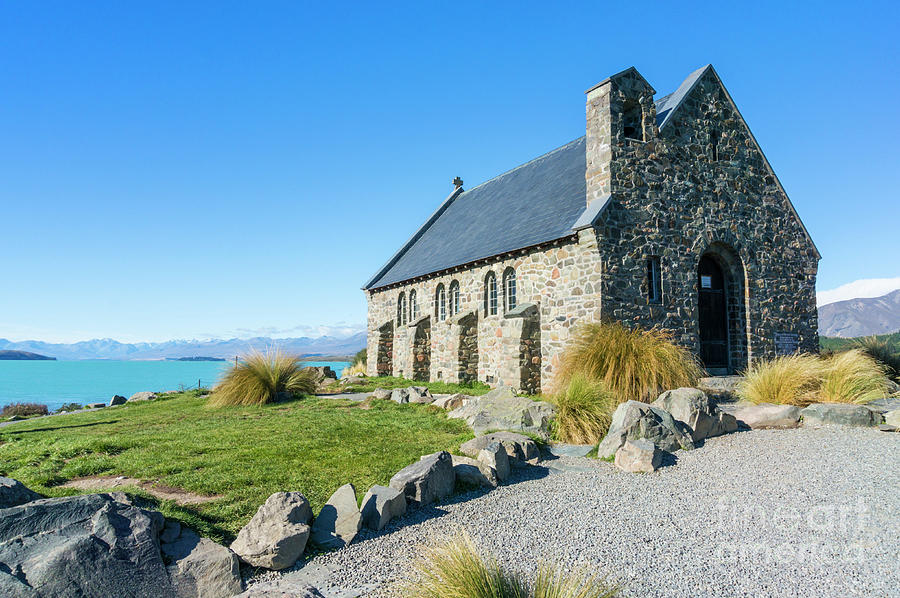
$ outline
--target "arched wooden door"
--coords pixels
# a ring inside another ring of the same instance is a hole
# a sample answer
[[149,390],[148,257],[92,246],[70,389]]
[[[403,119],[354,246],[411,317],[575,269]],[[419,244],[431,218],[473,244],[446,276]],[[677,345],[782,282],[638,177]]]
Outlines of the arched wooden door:
[[699,316],[700,355],[703,363],[707,370],[727,370],[729,366],[728,321],[725,281],[725,277],[721,268],[712,257],[706,255],[700,258],[698,269]]

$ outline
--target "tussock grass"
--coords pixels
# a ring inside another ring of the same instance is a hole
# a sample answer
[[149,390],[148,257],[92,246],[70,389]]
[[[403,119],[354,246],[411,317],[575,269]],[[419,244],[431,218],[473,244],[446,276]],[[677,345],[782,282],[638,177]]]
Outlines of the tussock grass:
[[660,329],[630,329],[617,323],[590,323],[579,328],[563,354],[561,367],[556,379],[556,392],[563,392],[574,376],[579,373],[590,379],[602,381],[620,403],[630,400],[644,401],[653,400],[660,392],[669,389],[695,385],[703,372],[695,356],[688,350],[675,344],[670,333]]
[[225,372],[220,382],[212,392],[208,404],[213,407],[262,405],[275,402],[281,394],[298,395],[315,393],[316,387],[313,370],[305,370],[298,357],[274,351],[265,353],[253,352]]
[[824,362],[816,356],[807,354],[798,354],[794,355],[782,356],[769,360],[755,361],[747,371],[737,390],[738,395],[743,399],[755,403],[771,403],[804,406],[817,401],[818,392],[821,387],[824,373]]
[[541,566],[532,589],[521,576],[505,571],[492,556],[482,554],[477,548],[469,535],[461,531],[449,539],[441,541],[435,540],[425,548],[422,556],[414,565],[417,579],[403,584],[401,588],[403,596],[414,598],[611,598],[619,594],[619,587],[610,584],[597,574],[591,574],[584,568],[577,571],[574,575],[566,573],[563,567]]
[[609,390],[603,382],[591,380],[581,373],[576,373],[570,380],[565,389],[551,397],[551,401],[557,406],[557,412],[555,422],[555,437],[562,442],[580,444],[596,444],[605,436],[609,428],[617,403],[615,395]]
[[819,395],[819,402],[864,404],[887,395],[887,379],[885,373],[885,367],[877,362],[873,357],[859,349],[855,349],[836,354],[827,359],[823,380]]
[[880,365],[871,357],[857,348],[823,358],[807,354],[783,356],[768,360],[757,361],[750,367],[738,388],[740,398],[756,403],[772,403],[805,406],[815,402],[863,404],[884,396],[887,391],[887,380],[884,367]]
[[621,586],[610,584],[605,578],[586,567],[582,567],[568,574],[562,566],[551,567],[546,565],[539,568],[534,585],[533,594],[534,598],[613,598],[621,593]]
[[358,375],[366,376],[366,365],[363,363],[355,363],[345,368],[342,372],[340,377],[344,378],[350,376],[360,376]]
[[493,557],[485,557],[480,554],[470,536],[464,532],[460,533],[446,541],[435,541],[424,548],[423,554],[413,567],[419,579],[404,585],[403,595],[412,598],[526,598],[528,594],[527,586],[518,576],[505,572]]
[[900,382],[900,352],[897,345],[890,343],[885,337],[870,336],[855,340],[855,347],[867,354],[885,367],[886,375]]
[[21,417],[27,417],[39,415],[48,415],[49,411],[46,405],[34,403],[14,403],[4,406],[0,412],[0,417],[12,417],[16,416]]

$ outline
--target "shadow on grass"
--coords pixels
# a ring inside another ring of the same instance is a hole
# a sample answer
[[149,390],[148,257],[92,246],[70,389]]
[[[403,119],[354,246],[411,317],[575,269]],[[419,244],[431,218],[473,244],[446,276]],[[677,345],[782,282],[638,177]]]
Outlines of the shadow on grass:
[[19,430],[5,430],[4,433],[13,434],[20,434],[36,432],[43,432],[70,429],[92,427],[103,425],[115,424],[119,422],[119,420],[110,420],[107,421],[70,425],[65,425]]
[[235,534],[222,526],[226,522],[221,518],[202,513],[188,506],[179,505],[171,500],[163,500],[129,486],[129,489],[117,489],[112,491],[124,492],[131,500],[135,506],[150,511],[157,511],[163,514],[165,518],[176,521],[182,525],[190,528],[202,536],[207,537],[227,547],[235,538]]

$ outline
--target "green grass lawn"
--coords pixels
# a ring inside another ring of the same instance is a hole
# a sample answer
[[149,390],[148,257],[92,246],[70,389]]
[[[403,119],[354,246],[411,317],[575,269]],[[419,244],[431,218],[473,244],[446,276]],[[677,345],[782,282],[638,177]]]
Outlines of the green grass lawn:
[[378,388],[392,389],[397,388],[407,388],[411,386],[427,387],[433,394],[448,394],[461,393],[474,396],[483,395],[491,390],[490,386],[479,381],[474,381],[467,384],[461,384],[442,382],[429,382],[415,381],[404,378],[382,376],[369,378],[362,383],[347,385],[341,392],[371,392]]
[[427,405],[399,405],[387,400],[362,403],[322,398],[308,398],[265,406],[210,409],[195,392],[121,407],[19,422],[0,429],[0,475],[16,478],[47,497],[77,494],[77,490],[57,487],[68,480],[86,476],[125,476],[149,480],[202,495],[222,495],[220,499],[193,506],[178,506],[172,501],[159,501],[140,491],[132,493],[163,513],[219,541],[229,542],[270,494],[279,491],[302,491],[316,513],[341,484],[354,483],[359,500],[372,484],[386,484],[394,473],[424,455],[440,450],[454,451],[473,434],[462,421],[447,419],[443,411]]

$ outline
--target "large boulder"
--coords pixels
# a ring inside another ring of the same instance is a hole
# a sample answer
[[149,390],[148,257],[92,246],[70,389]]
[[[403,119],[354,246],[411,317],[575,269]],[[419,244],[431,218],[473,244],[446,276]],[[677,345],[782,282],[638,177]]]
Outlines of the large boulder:
[[313,523],[311,533],[311,540],[318,546],[328,549],[338,549],[350,544],[360,530],[362,523],[361,515],[358,507],[354,486],[350,484],[345,484],[335,491],[316,517]]
[[496,432],[477,437],[462,444],[459,450],[465,455],[472,457],[477,457],[481,450],[494,442],[500,443],[506,451],[512,466],[522,466],[526,464],[536,464],[540,459],[540,452],[534,440],[522,434],[504,431],[505,432]]
[[126,397],[119,395],[114,395],[110,400],[108,404],[109,406],[113,406],[122,405],[126,403],[128,399]]
[[0,477],[0,509],[12,507],[24,504],[32,501],[39,500],[43,497],[31,490],[15,479],[4,477]]
[[132,505],[123,493],[111,493],[44,499],[0,510],[0,596],[15,598],[49,597],[58,598],[170,598],[177,593],[169,579],[161,554],[158,536],[164,522],[161,514],[144,511]]
[[406,499],[403,493],[397,489],[376,485],[369,489],[362,502],[361,512],[363,524],[368,528],[377,531],[383,529],[391,519],[405,515],[407,506]]
[[312,511],[306,498],[300,492],[279,492],[271,495],[259,509],[249,523],[240,530],[231,548],[244,562],[253,566],[276,570],[283,569],[294,564],[303,552],[310,534],[309,523],[312,517]]
[[447,417],[462,419],[479,435],[498,430],[521,431],[530,433],[544,439],[550,439],[551,422],[555,414],[555,407],[549,403],[516,396],[514,389],[504,386],[493,390],[480,398],[450,412]]
[[432,404],[437,407],[447,410],[455,410],[468,404],[475,399],[472,397],[460,393],[457,393],[436,399]]
[[896,428],[900,428],[900,408],[889,412],[884,416],[885,424]]
[[874,427],[880,423],[880,416],[863,405],[828,403],[816,403],[806,407],[800,411],[804,426],[813,425],[819,426],[824,425],[836,425],[862,427]]
[[499,483],[499,479],[496,470],[479,460],[468,457],[453,455],[452,460],[453,467],[457,482],[472,486],[497,487]]
[[126,401],[128,402],[135,402],[140,401],[155,400],[157,397],[156,393],[147,391],[135,393]]
[[684,424],[677,422],[668,411],[633,400],[619,405],[613,415],[609,431],[598,447],[598,458],[608,459],[614,456],[618,450],[627,440],[646,439],[654,443],[659,449],[671,452],[680,449],[689,450],[695,448],[689,430]]
[[392,391],[389,389],[380,388],[376,388],[372,393],[372,398],[383,400],[392,398]]
[[[180,598],[230,598],[243,590],[239,567],[239,560],[231,550],[207,538],[202,538],[192,531],[167,524],[164,533],[160,535],[162,552],[169,564],[167,568],[169,578],[175,589],[175,597]],[[170,536],[164,537],[165,531],[170,531]],[[174,535],[174,530],[178,530],[178,536]]]
[[703,391],[693,388],[680,388],[662,393],[652,405],[667,411],[671,414],[674,419],[688,426],[692,432],[692,441],[698,442],[704,439],[736,431],[738,427],[736,418],[732,415],[722,412],[712,404],[707,396]]
[[661,462],[662,454],[653,442],[645,439],[638,439],[636,440],[628,440],[616,451],[614,462],[615,466],[624,471],[631,473],[651,473],[659,467]]
[[330,366],[309,366],[303,368],[303,371],[310,373],[316,385],[321,385],[330,380],[335,381],[337,380],[337,376]]
[[720,410],[726,411],[735,417],[738,422],[752,429],[765,429],[774,428],[778,429],[795,428],[799,425],[800,415],[800,410],[797,406],[766,403],[748,404],[719,405]]
[[429,404],[434,402],[434,398],[429,389],[425,387],[412,386],[407,389],[409,393],[409,403]]
[[450,454],[444,450],[421,458],[421,460],[402,469],[391,478],[389,486],[403,493],[409,505],[417,506],[425,505],[444,498],[452,494],[455,484],[455,475]]
[[509,477],[511,472],[508,453],[500,442],[494,441],[488,444],[478,452],[477,459],[495,470],[499,482],[505,482]]

